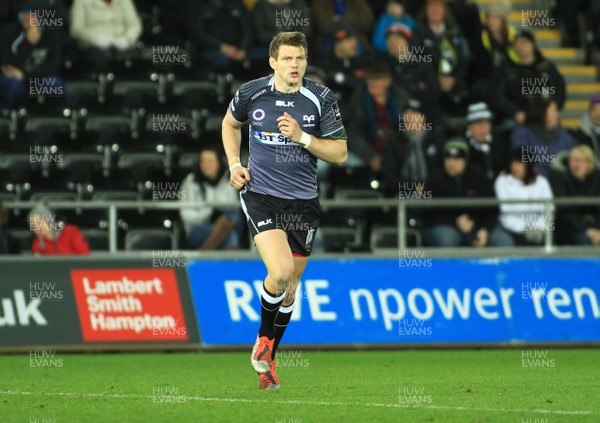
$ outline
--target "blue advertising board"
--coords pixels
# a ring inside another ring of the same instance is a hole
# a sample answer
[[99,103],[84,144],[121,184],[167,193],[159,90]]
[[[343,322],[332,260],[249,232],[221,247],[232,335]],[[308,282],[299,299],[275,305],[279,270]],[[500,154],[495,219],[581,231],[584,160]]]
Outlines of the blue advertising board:
[[[415,256],[396,259],[311,259],[296,291],[296,308],[284,342],[291,344],[349,345],[353,344],[436,343],[579,342],[600,342],[600,259],[535,258],[479,259],[431,259]],[[260,287],[267,271],[260,260],[198,260],[188,262],[188,273],[202,344],[206,346],[239,346],[253,343],[260,323]]]

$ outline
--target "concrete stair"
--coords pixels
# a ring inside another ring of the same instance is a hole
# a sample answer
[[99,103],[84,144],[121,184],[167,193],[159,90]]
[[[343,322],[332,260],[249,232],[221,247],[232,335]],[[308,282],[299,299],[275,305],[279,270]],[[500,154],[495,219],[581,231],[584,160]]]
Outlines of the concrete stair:
[[[561,123],[566,128],[575,128],[580,125],[582,116],[588,106],[589,100],[594,94],[600,93],[600,81],[597,66],[584,66],[584,53],[582,49],[561,47],[561,31],[553,25],[545,28],[533,29],[537,44],[543,55],[557,65],[567,84],[567,100],[561,114]],[[528,0],[512,0],[512,10],[509,15],[509,20],[516,28],[521,28],[529,16],[542,16],[550,18],[548,11],[534,12],[536,1]],[[494,2],[496,0],[475,0],[480,7],[480,11],[487,4]]]

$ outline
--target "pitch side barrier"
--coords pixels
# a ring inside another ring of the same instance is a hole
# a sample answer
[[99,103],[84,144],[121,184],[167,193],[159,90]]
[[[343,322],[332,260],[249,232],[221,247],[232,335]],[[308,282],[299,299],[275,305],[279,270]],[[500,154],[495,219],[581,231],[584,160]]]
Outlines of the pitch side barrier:
[[38,354],[58,351],[157,350],[198,350],[199,339],[185,267],[157,267],[155,261],[138,257],[117,259],[113,256],[79,258],[55,256],[4,258],[0,261],[0,352],[34,352],[34,359],[48,357]]
[[[600,345],[599,285],[600,259],[591,248],[558,249],[549,254],[538,248],[520,249],[518,257],[501,249],[466,249],[417,250],[380,254],[315,254],[295,293],[296,309],[286,339],[288,347],[299,349],[346,348],[434,348],[513,347],[546,345],[571,347]],[[0,257],[0,352],[62,351],[233,350],[246,350],[253,342],[260,314],[259,291],[265,270],[256,253],[233,251],[205,253],[180,252],[176,262],[167,263],[154,252],[110,254],[94,254],[89,257]]]
[[[406,237],[408,226],[408,210],[412,209],[465,207],[469,208],[484,207],[496,207],[502,204],[544,204],[545,209],[544,224],[545,231],[544,246],[547,252],[551,251],[554,246],[553,234],[554,228],[552,217],[554,206],[600,206],[600,197],[559,197],[547,200],[500,200],[493,198],[432,198],[428,195],[418,196],[405,196],[401,195],[396,199],[327,199],[319,201],[324,211],[340,209],[395,209],[397,213],[398,246],[402,250],[407,247]],[[118,250],[117,245],[118,214],[120,210],[129,210],[136,209],[142,212],[146,210],[179,210],[183,205],[176,201],[145,200],[135,201],[50,201],[46,203],[54,209],[87,210],[108,210],[109,251],[115,254]],[[38,204],[38,202],[20,201],[5,202],[6,208],[28,211]],[[239,203],[219,202],[206,202],[206,207],[239,207]],[[529,222],[535,226],[541,222]]]
[[[437,258],[415,252],[395,258],[321,258],[313,258],[306,270],[295,294],[296,308],[286,335],[286,342],[295,348],[336,347],[375,348],[434,347],[545,345],[600,345],[600,258],[517,257],[491,258]],[[187,266],[203,349],[246,348],[253,343],[260,318],[260,287],[265,274],[264,265],[257,259],[224,259],[220,260],[191,260]]]

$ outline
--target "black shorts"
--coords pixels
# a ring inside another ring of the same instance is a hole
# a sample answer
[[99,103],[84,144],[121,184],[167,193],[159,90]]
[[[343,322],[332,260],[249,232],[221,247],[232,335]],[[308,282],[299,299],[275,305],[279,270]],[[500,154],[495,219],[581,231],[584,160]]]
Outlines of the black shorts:
[[253,239],[257,234],[268,230],[280,229],[286,232],[291,250],[294,255],[306,257],[310,256],[313,242],[321,217],[320,203],[317,197],[307,200],[296,200],[284,199],[248,191],[244,189],[240,193],[241,204],[247,219],[248,226]]

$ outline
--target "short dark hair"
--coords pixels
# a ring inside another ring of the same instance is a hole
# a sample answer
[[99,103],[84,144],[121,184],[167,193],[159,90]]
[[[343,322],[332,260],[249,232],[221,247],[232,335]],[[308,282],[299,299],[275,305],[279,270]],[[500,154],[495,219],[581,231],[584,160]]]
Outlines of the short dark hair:
[[281,32],[275,35],[270,44],[269,49],[269,56],[275,59],[277,59],[280,46],[285,45],[294,46],[303,48],[306,54],[308,54],[308,47],[306,37],[303,33],[296,31],[291,32]]
[[552,102],[557,102],[553,99],[544,97],[536,97],[531,99],[528,105],[526,117],[526,124],[537,124],[541,126],[545,126],[546,116],[548,108]]
[[392,77],[392,71],[389,64],[385,61],[381,60],[378,60],[367,63],[364,69],[365,78],[372,78],[374,79],[388,77]]

